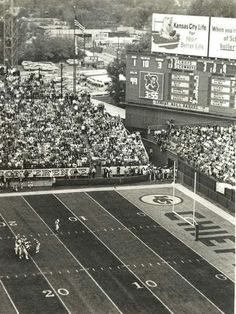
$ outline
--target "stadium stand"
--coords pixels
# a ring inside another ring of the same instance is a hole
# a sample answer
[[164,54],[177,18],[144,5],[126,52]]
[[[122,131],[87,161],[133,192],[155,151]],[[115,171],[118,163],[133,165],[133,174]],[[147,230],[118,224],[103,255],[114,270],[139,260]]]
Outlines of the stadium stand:
[[0,92],[0,125],[1,129],[0,140],[0,170],[15,169],[69,168],[74,167],[89,166],[94,163],[111,166],[124,165],[148,165],[148,158],[139,133],[128,134],[120,117],[113,117],[102,108],[92,105],[89,93],[82,91],[75,95],[67,91],[61,96],[53,81],[46,82],[40,74],[32,74],[28,77],[22,78],[17,70],[12,69],[0,70],[0,79],[3,83]]
[[226,182],[235,186],[235,146],[236,126],[231,124],[232,125],[222,126],[215,125],[203,126],[176,126],[172,125],[168,129],[156,130],[154,133],[154,138],[160,146],[162,150],[169,150],[174,152],[183,160],[193,167],[209,176],[213,176],[218,181]]

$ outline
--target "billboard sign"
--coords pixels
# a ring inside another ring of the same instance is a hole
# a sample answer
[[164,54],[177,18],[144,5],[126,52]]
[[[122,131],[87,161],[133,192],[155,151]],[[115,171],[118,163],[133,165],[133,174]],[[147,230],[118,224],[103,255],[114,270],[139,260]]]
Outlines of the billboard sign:
[[209,53],[209,57],[217,58],[230,59],[236,59],[236,19],[230,18],[220,18],[212,17],[211,19],[210,34]]
[[160,14],[153,14],[152,23],[152,44],[151,51],[154,52],[168,53],[188,55],[199,56],[207,56],[208,50],[209,17],[195,16],[180,15]]
[[140,78],[139,83],[140,81],[139,90],[139,97],[142,98],[152,99],[161,100],[163,99],[163,88],[164,74],[162,73],[150,72],[144,71],[140,71]]

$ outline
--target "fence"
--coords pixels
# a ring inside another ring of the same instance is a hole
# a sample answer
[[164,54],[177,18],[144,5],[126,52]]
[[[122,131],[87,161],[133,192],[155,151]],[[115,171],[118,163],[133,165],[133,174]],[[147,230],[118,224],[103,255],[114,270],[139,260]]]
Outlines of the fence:
[[235,213],[235,190],[225,189],[224,194],[220,193],[216,191],[216,185],[217,181],[212,177],[210,177],[204,174],[187,164],[182,160],[178,158],[178,167],[179,179],[181,183],[190,187],[193,189],[194,183],[194,173],[197,172],[196,190],[208,198],[219,204],[233,213]]

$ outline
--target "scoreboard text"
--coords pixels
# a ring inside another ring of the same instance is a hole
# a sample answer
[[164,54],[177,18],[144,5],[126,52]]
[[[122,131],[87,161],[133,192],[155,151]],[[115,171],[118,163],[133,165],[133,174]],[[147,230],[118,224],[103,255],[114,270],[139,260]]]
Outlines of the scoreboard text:
[[236,98],[235,94],[236,86],[236,61],[214,60],[204,58],[190,57],[150,54],[142,54],[127,53],[126,83],[126,101],[146,105],[151,105],[213,113],[236,116]]

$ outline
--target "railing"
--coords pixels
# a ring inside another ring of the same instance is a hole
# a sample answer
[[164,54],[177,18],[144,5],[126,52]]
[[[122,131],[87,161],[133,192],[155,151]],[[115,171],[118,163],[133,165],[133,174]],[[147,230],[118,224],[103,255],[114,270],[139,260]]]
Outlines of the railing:
[[[235,119],[232,119],[232,122],[226,121],[214,121],[204,122],[183,124],[183,123],[174,122],[174,126],[178,128],[179,127],[184,127],[189,126],[191,127],[200,126],[204,127],[202,126],[228,126],[232,124],[236,124],[236,123]],[[166,129],[168,128],[168,124],[166,123],[167,124],[150,125],[149,124],[148,129],[149,135],[151,131]]]
[[235,190],[230,191],[226,188],[224,194],[217,192],[216,186],[218,181],[212,177],[206,175],[202,173],[189,165],[182,160],[178,158],[178,169],[179,177],[178,175],[179,180],[178,181],[182,184],[187,186],[193,189],[194,185],[194,175],[197,171],[196,181],[197,179],[196,186],[196,191],[199,192],[208,198],[219,204],[233,213],[235,213]]

